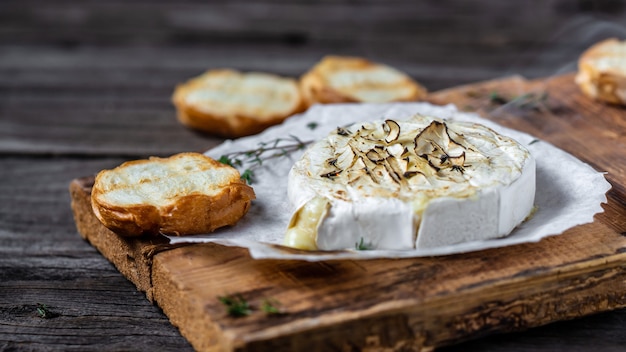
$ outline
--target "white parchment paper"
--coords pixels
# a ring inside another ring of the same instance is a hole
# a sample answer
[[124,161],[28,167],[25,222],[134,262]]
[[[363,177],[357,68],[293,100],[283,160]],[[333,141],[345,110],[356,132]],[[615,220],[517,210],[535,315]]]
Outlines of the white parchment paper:
[[[312,252],[285,250],[279,247],[293,211],[287,199],[287,177],[292,164],[302,156],[302,151],[295,152],[286,157],[272,160],[254,171],[253,187],[257,197],[249,211],[235,226],[220,229],[212,234],[169,238],[171,243],[190,242],[214,242],[230,246],[247,247],[253,258],[296,259],[311,261],[341,259],[396,258],[446,255],[538,241],[547,236],[560,234],[571,227],[592,222],[594,214],[604,211],[600,204],[606,201],[606,193],[611,187],[602,174],[580,160],[544,141],[538,141],[530,135],[503,127],[473,114],[460,112],[452,105],[442,107],[424,103],[395,103],[391,104],[339,104],[314,106],[302,114],[291,117],[285,123],[271,128],[258,135],[225,142],[205,154],[217,159],[223,154],[257,148],[260,142],[270,142],[276,138],[294,135],[303,141],[320,140],[338,126],[344,126],[356,122],[389,118],[404,120],[417,113],[441,118],[476,122],[487,126],[504,135],[510,136],[527,147],[537,160],[537,187],[535,203],[538,209],[534,216],[516,229],[506,238],[470,242],[437,248],[402,251],[380,250],[325,252]],[[317,124],[313,129],[311,123]]]

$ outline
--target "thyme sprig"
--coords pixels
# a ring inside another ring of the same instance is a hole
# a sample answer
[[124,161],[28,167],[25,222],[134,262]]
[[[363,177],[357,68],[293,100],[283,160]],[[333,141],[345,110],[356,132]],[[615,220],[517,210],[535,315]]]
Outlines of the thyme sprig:
[[510,101],[496,91],[492,91],[489,95],[489,100],[492,104],[496,104],[503,105],[508,103]]
[[286,156],[293,152],[303,149],[313,141],[304,141],[291,133],[288,137],[275,139],[267,142],[260,142],[257,148],[243,151],[239,151],[225,154],[220,157],[218,161],[236,168],[245,168],[241,174],[241,178],[250,184],[254,181],[254,170],[261,166],[269,160]]
[[[242,317],[250,315],[255,310],[241,294],[234,295],[218,296],[218,300],[226,307],[228,315],[235,317]],[[268,315],[281,315],[286,314],[282,308],[282,304],[277,299],[271,298],[267,298],[263,300],[260,309]]]
[[366,244],[363,237],[361,237],[360,240],[360,242],[355,243],[355,249],[361,251],[366,250],[370,250],[372,246],[371,244]]
[[[549,93],[545,90],[525,93],[515,96],[508,96],[496,90],[493,90],[489,92],[482,90],[477,91],[471,90],[465,93],[467,97],[477,101],[480,104],[480,108],[495,107],[511,107],[523,111],[537,111],[545,113],[551,113],[552,109],[549,103]],[[473,104],[465,105],[463,109],[467,111],[472,111],[478,109]]]
[[218,298],[220,302],[226,306],[229,315],[235,317],[240,317],[250,315],[252,311],[250,306],[248,302],[240,295],[228,295],[226,296],[219,296]]
[[311,122],[306,125],[310,130],[313,130],[317,128],[319,124],[316,122]]
[[280,315],[284,314],[284,312],[281,307],[281,303],[279,301],[275,299],[270,298],[264,300],[261,306],[261,310],[267,314],[270,315]]
[[509,99],[505,97],[501,94],[496,91],[492,91],[489,96],[490,103],[498,105],[504,105],[509,104],[517,108],[524,110],[538,110],[546,108],[547,100],[548,102],[549,95],[547,91],[537,92],[531,92],[523,94],[513,97]]
[[36,311],[40,318],[44,319],[48,319],[58,317],[60,313],[58,313],[51,311],[49,307],[45,304],[37,303]]

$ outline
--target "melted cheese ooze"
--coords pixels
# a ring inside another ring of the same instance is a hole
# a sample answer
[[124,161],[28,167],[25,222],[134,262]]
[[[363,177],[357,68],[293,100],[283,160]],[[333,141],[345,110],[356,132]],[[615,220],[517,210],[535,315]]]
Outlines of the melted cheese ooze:
[[[312,146],[294,166],[290,172],[288,192],[290,200],[297,210],[288,228],[285,244],[296,248],[330,250],[353,248],[361,243],[372,249],[400,249],[429,248],[470,241],[506,236],[527,217],[533,206],[535,190],[535,162],[529,152],[515,141],[481,125],[462,122],[440,121],[417,115],[406,121],[381,121],[353,125],[347,128],[339,128],[325,139]],[[319,207],[320,199],[325,199],[323,211]]]
[[309,250],[313,250],[317,249],[316,241],[318,228],[321,220],[326,214],[329,204],[328,200],[322,197],[315,197],[306,203],[295,213],[290,222],[289,227],[284,240],[284,245],[295,248]]

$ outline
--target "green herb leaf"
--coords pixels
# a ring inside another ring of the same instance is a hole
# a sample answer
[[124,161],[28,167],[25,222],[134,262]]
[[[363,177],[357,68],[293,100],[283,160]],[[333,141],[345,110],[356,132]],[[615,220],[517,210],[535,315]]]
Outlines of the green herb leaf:
[[218,160],[220,163],[225,164],[231,166],[233,166],[233,163],[229,157],[225,155],[222,155]]
[[240,177],[245,180],[250,184],[252,183],[253,174],[253,170],[261,166],[269,160],[286,156],[295,151],[302,150],[313,141],[304,141],[293,135],[289,135],[289,137],[277,138],[270,141],[262,142],[258,142],[258,148],[254,149],[229,153],[221,156],[218,161],[220,162],[240,169],[245,168]]
[[36,311],[40,318],[44,319],[48,319],[58,317],[60,313],[52,312],[46,304],[37,303]]
[[274,299],[265,299],[262,304],[261,309],[266,313],[270,315],[277,315],[284,314],[284,313],[280,308],[281,304],[278,300]]
[[548,98],[548,93],[544,91],[545,92],[537,93],[532,92],[521,95],[513,100],[514,105],[521,109],[533,109],[538,110],[543,107],[545,109]]
[[235,317],[240,317],[249,315],[252,311],[248,303],[241,295],[237,295],[231,296],[230,294],[226,296],[219,296],[218,298],[220,302],[226,306],[229,315]]
[[492,91],[489,96],[490,102],[496,104],[503,105],[508,103],[508,100],[495,91]]
[[248,169],[246,169],[241,175],[240,177],[241,179],[246,181],[247,184],[252,184],[253,172],[252,170]]
[[364,244],[364,240],[362,236],[360,239],[360,242],[356,243],[355,242],[355,246],[356,250],[370,250],[372,246],[365,243]]
[[46,317],[48,313],[48,309],[47,305],[43,304],[38,304],[36,309],[37,311],[37,312],[41,318],[46,318]]
[[317,128],[318,127],[318,123],[316,122],[311,122],[306,125],[310,130],[313,130]]

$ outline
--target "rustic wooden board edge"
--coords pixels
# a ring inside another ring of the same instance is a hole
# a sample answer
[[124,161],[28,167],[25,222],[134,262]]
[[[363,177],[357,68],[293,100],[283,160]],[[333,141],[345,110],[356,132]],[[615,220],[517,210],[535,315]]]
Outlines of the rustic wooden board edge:
[[154,302],[153,295],[152,272],[152,258],[158,253],[173,248],[184,246],[189,244],[170,245],[165,238],[153,237],[127,238],[116,234],[101,224],[94,214],[91,207],[91,188],[95,178],[90,176],[72,180],[69,187],[71,199],[71,206],[78,232],[82,238],[89,242],[95,248],[119,270],[121,274],[134,283],[138,290],[144,292],[149,301]]
[[[85,180],[74,180],[72,186],[72,195],[79,228],[84,231],[89,226],[86,237],[98,248],[104,246],[103,255],[115,263],[122,273],[146,293],[147,297],[161,307],[170,320],[197,350],[254,350],[270,348],[274,350],[292,350],[306,345],[310,350],[322,350],[328,346],[358,348],[422,349],[447,345],[500,332],[519,331],[557,321],[573,318],[626,306],[626,294],[622,283],[626,281],[626,252],[583,263],[569,263],[557,268],[561,279],[555,283],[547,280],[554,272],[532,273],[514,278],[490,288],[489,299],[485,302],[485,287],[472,287],[442,299],[436,297],[427,302],[409,300],[380,305],[367,311],[330,318],[312,327],[305,318],[290,323],[290,332],[285,334],[284,328],[279,327],[242,337],[226,333],[206,312],[205,303],[188,299],[186,289],[178,286],[172,274],[163,269],[162,263],[170,257],[188,258],[194,255],[215,255],[214,245],[197,245],[178,248],[160,247],[158,255],[151,255],[148,251],[137,249],[143,246],[150,247],[143,239],[119,239],[121,254],[106,249],[110,246],[93,237],[99,236],[109,240],[112,233],[102,226],[91,212],[77,206],[89,206],[89,188]],[[253,268],[255,261],[242,249],[227,249],[218,253],[230,252],[224,262],[238,260]],[[540,302],[533,307],[523,302]],[[395,333],[389,333],[389,327],[394,327]],[[581,296],[579,289],[589,293]],[[136,268],[138,262],[144,267]],[[478,301],[471,297],[482,297]]]
[[[408,299],[382,303],[371,307],[364,311],[342,312],[316,317],[313,324],[310,316],[297,316],[287,322],[241,336],[221,330],[220,322],[227,318],[209,314],[215,307],[208,309],[211,302],[194,299],[193,287],[181,287],[170,260],[191,260],[195,257],[216,256],[215,261],[229,263],[230,267],[244,269],[239,272],[239,276],[256,275],[245,271],[246,267],[276,265],[270,262],[256,262],[242,251],[220,251],[208,246],[176,249],[160,255],[154,262],[155,299],[173,323],[198,351],[222,350],[229,351],[267,350],[278,351],[301,350],[322,351],[331,347],[338,350],[388,349],[393,350],[422,350],[456,343],[495,333],[518,331],[550,323],[626,306],[626,296],[624,289],[626,252],[581,263],[569,263],[541,273],[531,272],[494,283],[490,286],[469,287],[442,297],[429,297],[425,299]],[[559,277],[558,281],[553,280],[556,271]]]
[[[549,274],[527,273],[538,285],[516,285],[514,280],[502,284],[503,291],[490,297],[489,303],[476,301],[473,306],[465,304],[461,307],[448,300],[442,301],[433,300],[427,305],[410,301],[400,309],[385,306],[335,322],[299,328],[284,336],[279,328],[252,334],[243,338],[225,330],[205,312],[205,304],[181,299],[186,294],[173,279],[160,269],[160,264],[166,257],[204,250],[206,246],[194,245],[179,249],[170,247],[161,240],[152,238],[121,238],[102,226],[92,213],[89,199],[90,189],[89,179],[76,179],[70,185],[73,209],[78,231],[109,260],[152,301],[161,306],[172,322],[197,350],[252,350],[260,348],[279,348],[305,346],[309,349],[330,344],[352,348],[388,348],[395,349],[436,347],[498,332],[516,331],[553,322],[626,306],[624,251],[583,264],[571,263],[559,268],[560,282],[541,284],[541,278]],[[429,101],[442,104],[455,95],[467,95],[477,88],[485,92],[511,81],[523,91],[546,84],[540,80],[528,82],[518,76],[446,90],[432,95]],[[481,288],[475,287],[456,294],[457,299],[469,300]],[[401,332],[390,337],[385,324],[395,324]],[[520,297],[537,302],[534,308],[520,303]],[[589,295],[581,295],[570,288],[583,288]],[[181,292],[179,297],[162,294],[168,291]],[[429,321],[419,319],[429,314],[436,319]],[[246,253],[238,254],[245,260],[252,261]],[[337,330],[345,332],[343,339],[338,337]],[[470,108],[485,112],[484,106]],[[355,330],[355,324],[369,327]],[[613,213],[619,213],[610,206],[608,210]]]

